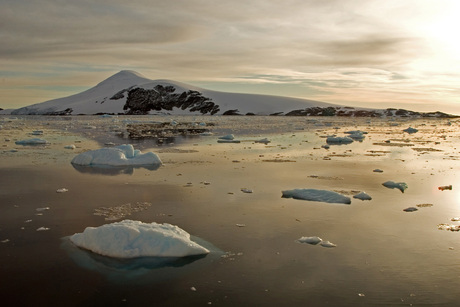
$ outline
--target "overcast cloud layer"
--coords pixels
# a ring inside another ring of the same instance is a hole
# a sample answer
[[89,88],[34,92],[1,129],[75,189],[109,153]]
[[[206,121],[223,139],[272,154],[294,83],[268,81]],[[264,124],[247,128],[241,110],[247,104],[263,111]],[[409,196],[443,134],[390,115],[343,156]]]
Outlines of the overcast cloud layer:
[[172,79],[216,90],[258,93],[298,97],[348,105],[374,107],[398,107],[426,111],[439,110],[460,113],[459,84],[460,45],[455,30],[460,28],[460,5],[454,0],[338,0],[234,1],[176,0],[167,1],[145,0],[91,0],[68,1],[60,0],[0,0],[0,108],[14,108],[76,93],[93,86],[118,71],[126,69],[135,70],[152,79]]

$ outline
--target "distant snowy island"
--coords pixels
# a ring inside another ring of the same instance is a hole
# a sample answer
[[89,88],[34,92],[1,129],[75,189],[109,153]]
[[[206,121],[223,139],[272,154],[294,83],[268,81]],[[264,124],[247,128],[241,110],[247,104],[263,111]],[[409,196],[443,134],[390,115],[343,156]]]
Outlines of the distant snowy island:
[[99,115],[103,114],[124,115],[230,115],[313,116],[375,117],[418,117],[453,118],[457,116],[440,112],[434,112],[424,113],[392,108],[384,109],[357,108],[337,105],[318,101],[296,98],[266,95],[232,93],[209,90],[170,80],[151,80],[134,71],[125,70],[117,73],[92,88],[77,94],[40,103],[12,110],[0,110],[0,114],[25,115]]

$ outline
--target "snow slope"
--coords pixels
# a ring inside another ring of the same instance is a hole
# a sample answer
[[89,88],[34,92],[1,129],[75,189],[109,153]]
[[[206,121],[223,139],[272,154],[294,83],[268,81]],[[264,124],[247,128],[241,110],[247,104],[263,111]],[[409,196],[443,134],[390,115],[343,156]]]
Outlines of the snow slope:
[[[245,114],[249,112],[260,115],[268,115],[274,113],[281,112],[285,113],[297,109],[302,109],[315,106],[326,107],[335,105],[317,101],[276,96],[264,95],[231,93],[208,90],[183,83],[169,80],[151,80],[134,71],[124,70],[108,78],[92,88],[80,93],[66,97],[35,104],[12,111],[11,114],[19,115],[24,114],[46,114],[63,112],[67,109],[72,109],[72,113],[66,112],[73,115],[84,114],[111,113],[124,113],[123,107],[127,98],[127,91],[125,91],[122,98],[118,99],[109,99],[121,91],[139,87],[145,89],[152,89],[158,85],[166,86],[171,85],[176,88],[176,93],[181,93],[190,90],[198,91],[204,96],[212,99],[215,104],[219,105],[220,111],[216,114],[222,114],[226,111],[231,110],[238,110],[240,114]],[[163,113],[174,114],[190,114],[189,110],[183,110],[175,108],[173,111],[166,111]]]

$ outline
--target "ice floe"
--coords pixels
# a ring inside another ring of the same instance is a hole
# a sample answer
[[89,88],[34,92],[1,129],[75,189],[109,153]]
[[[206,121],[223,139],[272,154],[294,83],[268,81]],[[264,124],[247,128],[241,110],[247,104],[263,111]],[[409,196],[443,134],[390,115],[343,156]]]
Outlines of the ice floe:
[[221,140],[234,140],[234,136],[233,134],[229,134],[221,137],[218,138]]
[[348,144],[353,143],[353,139],[349,137],[340,137],[328,136],[326,139],[327,144],[335,145]]
[[68,149],[76,149],[76,146],[72,144],[71,145],[67,145],[63,148]]
[[298,242],[303,243],[307,243],[312,245],[316,245],[323,241],[322,240],[321,238],[316,236],[311,236],[313,237],[302,237],[297,240]]
[[56,192],[59,193],[63,193],[68,192],[68,189],[64,188],[59,188],[61,189],[57,189]]
[[409,207],[402,210],[406,212],[411,212],[418,211],[418,209],[414,207]]
[[290,198],[310,201],[314,201],[330,203],[336,203],[351,204],[351,199],[348,197],[333,191],[313,189],[295,189],[291,190],[282,191],[282,198]]
[[382,185],[388,188],[394,189],[395,188],[399,189],[403,194],[405,190],[406,189],[408,188],[408,186],[406,183],[402,182],[399,182],[387,181],[382,184]]
[[161,165],[162,163],[159,157],[154,152],[141,153],[141,151],[137,150],[130,144],[125,144],[119,146],[88,151],[80,154],[73,158],[74,159],[70,162],[75,165],[88,166],[133,166],[156,165]]
[[402,130],[405,132],[411,134],[418,132],[418,129],[417,129],[410,127],[409,128]]
[[178,227],[170,224],[144,223],[139,221],[127,220],[122,220],[124,221],[103,225],[99,227],[88,227],[81,233],[76,233],[70,237],[71,242],[80,247],[101,255],[118,258],[155,257],[183,257],[197,255],[208,254],[209,250],[190,239],[190,234]]
[[47,140],[38,138],[31,138],[33,139],[28,139],[17,141],[16,140],[15,144],[20,145],[45,145],[50,143]]
[[372,200],[372,197],[367,194],[368,193],[362,192],[361,193],[354,195],[353,198],[363,200],[363,201],[366,200]]

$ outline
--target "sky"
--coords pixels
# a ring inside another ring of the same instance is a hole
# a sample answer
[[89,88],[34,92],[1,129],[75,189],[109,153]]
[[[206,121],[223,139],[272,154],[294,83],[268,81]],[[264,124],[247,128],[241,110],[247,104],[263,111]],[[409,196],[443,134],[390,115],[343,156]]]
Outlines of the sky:
[[134,70],[151,79],[170,79],[213,90],[274,95],[304,98],[343,105],[376,108],[403,108],[418,111],[439,111],[460,114],[460,40],[457,32],[460,27],[460,0],[234,0],[230,1],[214,0],[78,0],[0,0],[0,108],[16,108],[78,93],[93,86],[121,70]]

